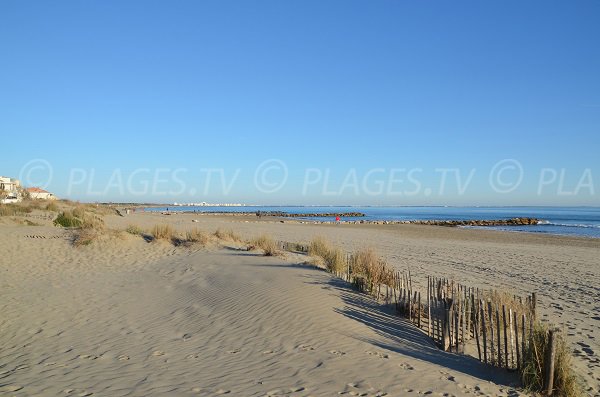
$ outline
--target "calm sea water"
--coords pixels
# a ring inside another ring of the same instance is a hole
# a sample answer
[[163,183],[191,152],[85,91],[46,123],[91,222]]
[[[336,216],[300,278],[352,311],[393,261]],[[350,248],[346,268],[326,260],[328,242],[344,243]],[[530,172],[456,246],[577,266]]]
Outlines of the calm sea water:
[[[600,207],[354,207],[316,207],[312,206],[302,207],[270,206],[216,207],[198,207],[179,206],[175,207],[168,207],[169,211],[229,212],[281,211],[291,213],[323,213],[346,212],[360,212],[367,215],[361,218],[346,218],[345,220],[476,220],[506,219],[517,217],[533,217],[542,220],[542,224],[526,226],[491,227],[495,229],[524,232],[570,235],[600,238]],[[146,211],[165,211],[167,207],[159,207],[157,208],[147,208]],[[309,219],[320,220],[334,220],[331,218],[315,217]]]

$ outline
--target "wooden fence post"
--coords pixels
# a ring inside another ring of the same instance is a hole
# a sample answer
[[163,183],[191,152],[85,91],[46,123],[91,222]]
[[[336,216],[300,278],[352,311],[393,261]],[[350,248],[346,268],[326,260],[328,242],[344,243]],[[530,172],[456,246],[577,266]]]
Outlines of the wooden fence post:
[[451,305],[446,301],[448,300],[443,300],[444,312],[442,326],[442,342],[444,351],[448,351],[451,342],[450,339],[450,313]]
[[504,332],[504,343],[505,363],[505,368],[509,369],[508,358],[508,333],[507,326],[506,309],[504,304],[502,307],[502,313]]
[[496,317],[497,337],[498,356],[497,358],[498,360],[497,365],[498,367],[502,367],[502,357],[501,338],[500,327],[499,312],[497,307],[496,309]]
[[552,395],[554,386],[553,384],[554,380],[554,376],[555,358],[556,352],[557,330],[548,330],[548,345],[545,354],[544,367],[544,394],[548,396]]
[[431,283],[430,276],[428,276],[428,289],[427,296],[428,316],[428,336],[430,337],[434,336],[432,334],[432,330],[431,301]]
[[481,312],[480,319],[482,330],[483,351],[484,355],[484,363],[486,364],[488,363],[487,356],[487,332],[485,320],[485,312],[483,299],[481,299],[480,302],[480,308]]
[[471,323],[473,327],[473,330],[474,336],[476,340],[479,360],[481,361],[482,359],[480,342],[479,338],[478,323],[477,319],[478,311],[476,306],[475,305],[475,299],[474,295],[471,295],[471,307],[472,319]]

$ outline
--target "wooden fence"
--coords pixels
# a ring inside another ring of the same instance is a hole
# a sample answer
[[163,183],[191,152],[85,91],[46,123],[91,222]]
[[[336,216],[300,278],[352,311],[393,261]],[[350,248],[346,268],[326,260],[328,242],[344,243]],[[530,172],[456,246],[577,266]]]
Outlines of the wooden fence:
[[[379,301],[394,307],[397,314],[403,317],[423,331],[443,350],[473,355],[486,364],[511,370],[515,370],[521,368],[535,323],[536,307],[536,293],[525,298],[466,286],[444,278],[426,277],[426,288],[419,289],[414,286],[410,271],[393,273],[390,284],[369,285],[364,276],[352,272],[351,257],[346,255],[346,271],[335,275],[350,283],[361,292],[369,293]],[[307,245],[278,241],[278,247],[283,250],[304,253],[308,251]]]

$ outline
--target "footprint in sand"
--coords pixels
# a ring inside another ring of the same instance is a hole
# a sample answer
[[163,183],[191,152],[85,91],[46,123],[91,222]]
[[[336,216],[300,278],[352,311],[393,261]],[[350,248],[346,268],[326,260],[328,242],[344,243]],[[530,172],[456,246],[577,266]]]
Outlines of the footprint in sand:
[[342,356],[346,354],[347,353],[337,350],[330,350],[329,352],[330,354],[338,356]]
[[314,347],[311,346],[306,344],[303,344],[298,347],[298,348],[303,351],[313,351],[315,350]]
[[384,359],[388,359],[389,357],[389,355],[384,353],[378,352],[366,351],[367,354],[371,355]]
[[163,356],[166,354],[162,351],[158,350],[152,353],[152,356],[157,357]]
[[240,352],[242,350],[238,349],[233,350],[227,351],[227,353],[232,354],[236,354]]
[[275,389],[267,392],[266,397],[279,396],[290,395],[290,394],[304,391],[306,389],[303,387],[292,387],[288,389]]
[[219,390],[215,391],[215,394],[220,395],[229,394],[230,392],[230,390],[218,389]]
[[78,358],[82,359],[95,360],[99,357],[94,355],[89,355],[85,354],[83,355],[79,355]]
[[129,356],[125,355],[120,355],[119,357],[118,355],[118,360],[121,361],[127,361],[131,358]]
[[185,357],[188,359],[198,359],[200,357],[199,354],[189,354],[189,355]]
[[414,370],[414,367],[407,363],[402,363],[398,365],[401,368],[407,370]]
[[[23,389],[23,386],[17,385],[9,385],[5,387],[4,386],[3,390],[9,392],[14,392],[19,391]],[[1,391],[3,389],[1,388],[0,388]]]
[[272,354],[275,352],[272,350],[266,350],[261,353],[264,355]]

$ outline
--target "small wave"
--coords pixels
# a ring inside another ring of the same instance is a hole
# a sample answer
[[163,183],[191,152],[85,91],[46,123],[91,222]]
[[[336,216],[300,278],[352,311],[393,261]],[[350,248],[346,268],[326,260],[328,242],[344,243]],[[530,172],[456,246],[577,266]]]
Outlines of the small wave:
[[584,228],[599,228],[600,230],[600,225],[586,224],[574,224],[556,223],[545,221],[543,221],[538,223],[538,225],[542,225],[557,226],[563,227]]

